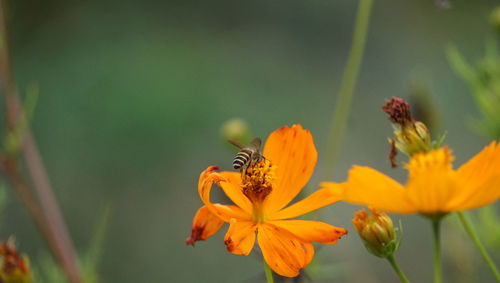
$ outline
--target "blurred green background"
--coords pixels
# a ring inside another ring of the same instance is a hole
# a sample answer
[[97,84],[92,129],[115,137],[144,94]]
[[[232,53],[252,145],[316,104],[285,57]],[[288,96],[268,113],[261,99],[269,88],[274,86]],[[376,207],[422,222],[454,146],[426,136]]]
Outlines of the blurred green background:
[[[228,254],[222,240],[226,227],[207,242],[199,242],[195,248],[185,245],[184,240],[190,234],[192,216],[201,204],[196,186],[199,173],[210,164],[229,171],[235,151],[226,145],[219,129],[226,119],[240,117],[248,121],[254,134],[265,138],[272,130],[298,122],[312,131],[319,154],[318,168],[322,164],[335,103],[350,44],[357,1],[347,0],[236,1],[232,0],[198,1],[126,1],[28,0],[9,2],[11,47],[18,84],[23,92],[31,84],[39,85],[39,100],[32,125],[75,245],[80,252],[86,251],[106,205],[112,205],[100,268],[101,282],[258,282],[264,280],[261,259],[254,254],[247,257]],[[342,151],[335,169],[329,176],[329,181],[343,181],[351,164],[370,165],[404,181],[405,173],[402,169],[391,170],[386,157],[391,128],[380,108],[386,98],[393,96],[409,97],[413,80],[423,82],[433,94],[441,120],[441,129],[448,132],[447,142],[454,150],[459,165],[482,148],[486,141],[466,126],[468,119],[478,113],[467,85],[454,74],[445,55],[445,46],[454,42],[468,59],[477,60],[483,55],[485,40],[495,36],[487,20],[497,1],[452,0],[452,9],[442,9],[433,1],[375,1],[365,54]],[[340,203],[321,210],[320,218],[329,223],[349,229],[350,233],[336,245],[319,248],[309,276],[320,282],[335,278],[342,282],[398,282],[388,263],[367,254],[350,222],[353,214],[360,207]],[[402,267],[414,282],[429,282],[432,277],[431,231],[428,222],[418,216],[396,217],[405,220],[404,242],[397,256]],[[28,254],[35,264],[47,251],[40,235],[13,193],[9,190],[9,202],[2,216],[2,239],[15,234],[20,250]],[[447,260],[444,272],[446,281],[457,282],[457,271],[470,263]],[[464,247],[466,257],[481,266],[478,256],[468,241]],[[472,278],[486,283],[493,278],[483,266]],[[307,194],[317,189],[319,180],[315,174],[306,190]],[[452,236],[444,231],[444,246],[453,245]]]

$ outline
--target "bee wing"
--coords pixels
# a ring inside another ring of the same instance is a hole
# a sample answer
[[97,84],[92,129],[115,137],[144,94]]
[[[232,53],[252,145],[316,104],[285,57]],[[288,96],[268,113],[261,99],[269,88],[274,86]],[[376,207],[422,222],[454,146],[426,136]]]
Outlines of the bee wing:
[[258,137],[254,138],[250,143],[251,147],[252,147],[258,151],[260,150],[261,144],[262,143],[260,138]]
[[241,143],[237,141],[233,140],[228,140],[228,142],[237,147],[241,149],[243,149],[245,146]]

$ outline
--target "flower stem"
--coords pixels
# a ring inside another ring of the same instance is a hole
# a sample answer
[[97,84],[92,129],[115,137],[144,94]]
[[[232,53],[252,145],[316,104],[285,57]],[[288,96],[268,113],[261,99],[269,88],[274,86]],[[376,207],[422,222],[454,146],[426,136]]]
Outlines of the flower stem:
[[266,278],[266,282],[269,283],[274,283],[273,273],[269,266],[268,265],[264,259],[264,269]]
[[325,165],[320,179],[323,180],[334,166],[341,145],[349,114],[353,94],[356,84],[363,56],[369,23],[371,9],[373,0],[360,0],[355,25],[351,47],[347,63],[344,72],[339,93],[335,105],[333,123],[327,141],[327,153],[325,159]]
[[432,223],[434,243],[434,283],[441,283],[442,281],[442,275],[441,254],[440,233],[440,227],[441,219],[439,218],[437,219],[431,219]]
[[390,263],[393,268],[399,277],[402,282],[406,283],[410,283],[409,279],[408,279],[398,265],[396,260],[393,254],[391,254],[391,255],[387,257],[387,259]]
[[[17,157],[13,155],[0,157],[0,169],[4,170],[7,178],[18,194],[25,207],[46,240],[50,250],[66,274],[69,282],[74,283],[82,282],[75,249],[72,242],[56,199],[36,143],[30,128],[26,125],[23,129],[23,139],[21,143],[21,151],[24,158],[26,170],[20,170],[22,167]],[[16,131],[25,115],[11,65],[7,31],[8,33],[6,6],[6,0],[0,0],[0,87],[3,93],[7,128],[8,132]],[[29,178],[24,177],[23,171],[25,171]],[[29,189],[30,184],[33,190]]]
[[487,251],[480,240],[474,229],[470,220],[468,216],[465,212],[456,212],[459,218],[461,223],[478,250],[497,281],[500,282],[500,273]]

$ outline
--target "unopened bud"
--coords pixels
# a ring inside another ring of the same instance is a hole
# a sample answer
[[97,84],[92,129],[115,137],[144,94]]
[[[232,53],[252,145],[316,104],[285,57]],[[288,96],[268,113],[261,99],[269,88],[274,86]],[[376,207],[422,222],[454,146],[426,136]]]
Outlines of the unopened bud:
[[250,136],[250,132],[249,127],[246,121],[240,118],[231,118],[223,123],[221,127],[221,133],[224,141],[231,140],[238,141],[245,144],[247,143]]
[[490,16],[490,22],[494,29],[498,32],[500,32],[500,6],[493,9],[493,10]]
[[385,258],[392,255],[398,249],[398,244],[395,232],[391,218],[385,213],[372,208],[368,208],[373,215],[369,215],[365,210],[361,210],[356,213],[352,222],[363,241],[367,250],[375,256]]

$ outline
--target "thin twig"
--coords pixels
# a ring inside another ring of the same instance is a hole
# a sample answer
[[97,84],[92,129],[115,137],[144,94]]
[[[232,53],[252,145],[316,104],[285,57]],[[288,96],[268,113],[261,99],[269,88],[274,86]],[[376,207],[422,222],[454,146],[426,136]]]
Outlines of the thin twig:
[[500,273],[491,257],[479,238],[468,216],[465,211],[463,212],[456,212],[459,218],[462,225],[471,239],[478,250],[483,259],[492,273],[497,282],[500,282]]
[[[8,156],[0,155],[0,161],[1,171],[4,172],[9,181],[16,190],[19,197],[25,205],[31,217],[34,218],[37,225],[42,231],[46,230],[45,220],[41,211],[38,205],[34,199],[31,192],[28,187],[19,173],[18,167],[12,159],[7,157]],[[45,235],[49,233],[46,231],[41,234]]]
[[358,77],[363,57],[365,44],[367,36],[370,19],[371,9],[374,0],[360,0],[359,4],[351,47],[346,67],[345,68],[341,85],[333,113],[332,125],[327,140],[327,150],[324,158],[325,162],[323,169],[320,175],[320,180],[325,180],[332,177],[334,166],[340,150],[351,106],[351,102]]
[[[22,152],[33,187],[36,198],[34,198],[26,182],[18,171],[18,162],[14,156],[6,156],[3,163],[4,170],[11,184],[16,190],[27,209],[46,240],[53,255],[58,260],[66,274],[69,281],[73,283],[81,282],[79,270],[76,260],[76,254],[57,203],[44,166],[31,131],[28,125],[25,130],[22,146]],[[7,128],[9,132],[15,130],[19,120],[23,113],[20,101],[20,97],[12,71],[8,47],[7,24],[5,7],[6,1],[0,0],[0,81],[4,91],[5,100]]]

